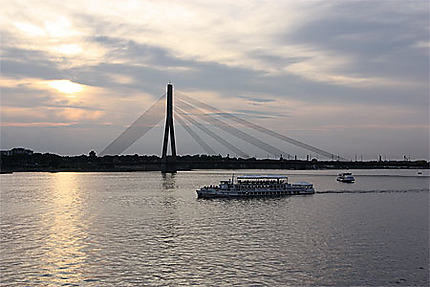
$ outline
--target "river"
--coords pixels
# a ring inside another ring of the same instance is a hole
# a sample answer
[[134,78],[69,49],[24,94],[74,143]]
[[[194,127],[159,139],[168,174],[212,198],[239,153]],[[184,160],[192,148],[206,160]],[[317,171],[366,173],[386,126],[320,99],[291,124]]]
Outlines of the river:
[[[0,270],[2,286],[276,286],[429,286],[429,175],[427,169],[422,176],[412,170],[352,170],[357,180],[354,184],[338,183],[336,179],[337,170],[295,171],[284,170],[216,171],[203,170],[163,174],[159,172],[102,173],[17,173],[1,175],[1,255]],[[317,192],[313,195],[274,198],[197,200],[195,189],[201,186],[215,184],[222,180],[246,173],[283,174],[289,176],[290,182],[309,181],[313,183]]]

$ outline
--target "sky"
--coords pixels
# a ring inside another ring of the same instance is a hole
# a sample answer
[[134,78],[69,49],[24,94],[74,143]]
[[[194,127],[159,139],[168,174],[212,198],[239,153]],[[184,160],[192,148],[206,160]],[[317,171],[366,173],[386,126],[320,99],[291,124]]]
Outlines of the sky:
[[[404,1],[316,1],[236,0],[198,1],[76,0],[72,1],[42,0],[1,1],[1,149],[24,147],[37,151],[68,155],[88,154],[92,149],[99,153],[165,93],[167,83],[171,81],[176,91],[279,133],[349,159],[401,159],[405,156],[412,159],[429,159],[429,6],[428,0]],[[162,123],[126,150],[125,154],[161,154],[163,127]],[[205,151],[175,122],[178,154],[199,154]],[[305,150],[263,136],[261,139],[293,155],[319,157]],[[267,153],[229,138],[248,154],[261,158],[270,157]],[[214,150],[224,155],[230,152],[214,145]]]

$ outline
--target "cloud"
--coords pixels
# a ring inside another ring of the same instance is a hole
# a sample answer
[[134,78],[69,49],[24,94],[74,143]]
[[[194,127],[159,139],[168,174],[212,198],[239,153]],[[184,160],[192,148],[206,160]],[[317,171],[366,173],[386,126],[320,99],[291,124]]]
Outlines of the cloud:
[[[33,128],[57,130],[53,126],[70,124],[74,130],[84,126],[100,138],[96,144],[103,146],[132,122],[165,92],[165,83],[172,80],[176,90],[195,97],[221,109],[233,112],[245,112],[248,118],[288,132],[292,130],[310,137],[310,142],[321,140],[306,131],[324,131],[336,135],[336,127],[351,125],[357,133],[377,127],[404,132],[408,128],[415,129],[428,124],[428,60],[428,1],[399,2],[385,1],[226,1],[133,1],[86,1],[61,2],[50,0],[37,1],[29,0],[24,2],[11,1],[3,3],[1,12],[2,54],[2,124],[7,125],[8,144],[13,145],[11,134],[22,140],[26,135],[18,137],[15,129],[19,124],[34,123]],[[46,84],[55,82],[80,85],[82,91],[74,93],[60,92]],[[410,141],[423,140],[416,137]]]
[[237,116],[244,119],[250,117],[253,119],[260,118],[272,118],[276,117],[277,118],[286,117],[289,115],[285,114],[279,114],[271,112],[269,113],[252,110],[234,110],[232,114],[234,115],[236,112],[236,116]]
[[[300,48],[293,54],[307,53],[310,58],[287,67],[289,72],[295,73],[311,80],[347,86],[376,88],[381,87],[410,87],[427,85],[422,78],[417,80],[422,74],[427,72],[426,67],[422,61],[422,57],[415,57],[415,52],[410,50],[411,43],[422,43],[428,40],[428,8],[428,3],[415,1],[413,6],[410,1],[402,5],[392,5],[392,2],[382,1],[355,1],[343,2],[331,1],[322,15],[313,21],[309,21],[296,30],[285,32],[284,43],[301,43]],[[411,77],[410,71],[417,71]],[[400,63],[402,67],[395,65]]]
[[43,122],[23,123],[13,123],[10,122],[6,123],[1,123],[0,125],[3,127],[63,127],[68,126],[75,125],[78,123],[76,122],[68,123],[48,122]]
[[[35,22],[14,24],[26,33],[17,33],[28,42],[45,42],[45,46],[37,46],[54,59],[59,67],[93,66],[108,62],[112,64],[174,70],[193,75],[199,62],[212,63],[232,68],[250,69],[265,75],[296,75],[308,81],[355,87],[368,87],[416,84],[357,70],[350,70],[367,57],[356,58],[358,50],[362,52],[371,47],[378,35],[391,27],[382,20],[376,21],[376,12],[369,8],[360,17],[370,18],[371,23],[364,22],[356,15],[352,20],[336,12],[336,8],[351,12],[356,8],[365,6],[353,1],[348,7],[338,2],[325,3],[316,1],[311,4],[256,2],[220,3],[216,5],[212,3],[196,3],[189,1],[179,4],[162,1],[156,3],[131,1],[119,4],[115,1],[108,1],[101,5],[96,0],[89,5],[84,5],[85,9],[76,9],[67,5],[53,5],[63,12],[60,16],[53,16],[58,13],[53,7],[46,8],[46,14],[52,16],[50,21],[41,21],[40,16],[28,15],[27,21]],[[376,11],[384,11],[385,5],[375,4]],[[385,28],[371,34],[375,26]],[[22,48],[30,49],[34,46],[18,45]],[[357,46],[355,38],[360,40],[362,44]],[[280,17],[284,21],[272,21]]]

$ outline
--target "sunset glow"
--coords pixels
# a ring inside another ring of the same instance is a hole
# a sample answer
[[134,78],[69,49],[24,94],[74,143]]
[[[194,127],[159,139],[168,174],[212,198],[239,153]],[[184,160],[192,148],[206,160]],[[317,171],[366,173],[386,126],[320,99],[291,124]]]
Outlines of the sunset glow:
[[79,84],[72,82],[68,80],[55,80],[53,81],[49,81],[48,84],[49,86],[62,93],[68,94],[72,94],[81,92],[83,88],[83,86]]

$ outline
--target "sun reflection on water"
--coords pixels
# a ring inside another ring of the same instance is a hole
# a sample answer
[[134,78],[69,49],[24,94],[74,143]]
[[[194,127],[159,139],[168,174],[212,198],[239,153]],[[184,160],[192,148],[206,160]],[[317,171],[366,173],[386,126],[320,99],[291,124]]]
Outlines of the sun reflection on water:
[[85,221],[82,215],[82,190],[79,185],[79,175],[75,173],[54,173],[51,178],[51,185],[48,190],[50,193],[50,207],[45,215],[43,223],[48,231],[48,236],[44,242],[44,247],[45,253],[42,259],[43,263],[41,269],[48,281],[65,284],[75,284],[82,281],[85,276],[83,273],[83,265],[86,260],[86,253],[84,252],[85,240],[88,236],[85,226]]

